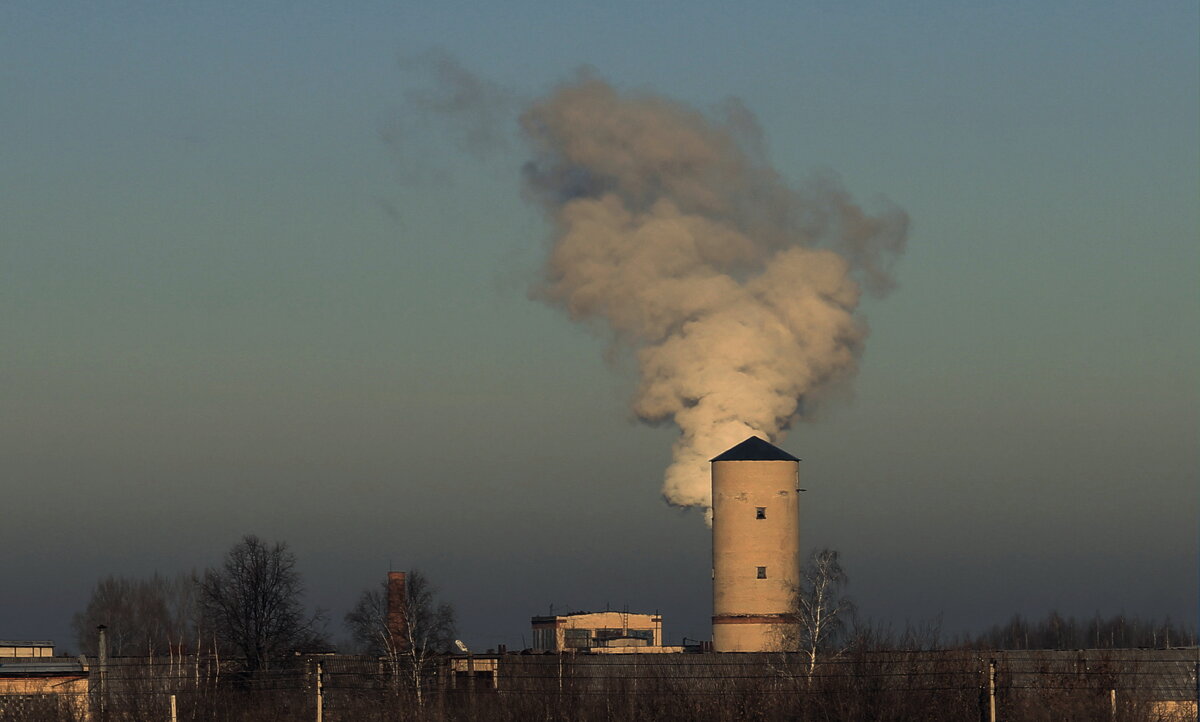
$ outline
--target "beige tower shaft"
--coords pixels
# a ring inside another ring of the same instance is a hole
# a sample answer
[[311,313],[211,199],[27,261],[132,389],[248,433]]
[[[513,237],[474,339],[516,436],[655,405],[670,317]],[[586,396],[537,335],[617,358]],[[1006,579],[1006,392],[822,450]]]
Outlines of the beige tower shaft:
[[720,652],[777,650],[793,603],[795,590],[799,582],[799,540],[798,459],[754,436],[712,460],[713,616],[713,650]]

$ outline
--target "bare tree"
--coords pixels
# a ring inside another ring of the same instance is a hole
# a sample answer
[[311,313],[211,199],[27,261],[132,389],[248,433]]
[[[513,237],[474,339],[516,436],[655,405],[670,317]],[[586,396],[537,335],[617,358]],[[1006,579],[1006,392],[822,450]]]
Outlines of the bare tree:
[[173,578],[166,578],[156,574],[148,579],[135,579],[110,575],[97,582],[86,608],[72,616],[72,626],[81,651],[87,654],[96,654],[96,628],[103,623],[107,628],[109,650],[114,656],[145,655],[153,656],[182,648],[185,640],[197,623],[197,617],[193,602],[196,579],[192,574],[180,574]]
[[301,602],[303,586],[294,555],[283,541],[270,545],[254,535],[247,535],[230,549],[221,568],[207,569],[201,582],[200,600],[207,625],[224,645],[245,657],[247,669],[253,671],[267,666],[271,658],[283,652],[316,647],[325,642],[317,627],[323,617],[320,612],[307,616]]
[[387,582],[383,581],[378,588],[370,588],[363,591],[353,609],[345,615],[344,621],[350,632],[358,652],[372,656],[385,656],[394,657],[396,652],[396,643],[387,625]]
[[363,592],[353,610],[344,617],[356,643],[367,653],[387,657],[395,673],[404,675],[419,705],[424,703],[424,686],[432,673],[435,657],[452,650],[456,624],[453,606],[437,599],[437,590],[422,572],[414,570],[406,574],[402,634],[398,639],[387,625],[387,582]]
[[781,645],[785,649],[800,651],[807,654],[809,675],[815,670],[819,654],[835,648],[844,638],[847,619],[854,614],[854,604],[844,593],[848,578],[840,564],[837,551],[824,548],[814,551],[801,571],[800,585],[795,594],[793,608],[795,624],[786,631]]

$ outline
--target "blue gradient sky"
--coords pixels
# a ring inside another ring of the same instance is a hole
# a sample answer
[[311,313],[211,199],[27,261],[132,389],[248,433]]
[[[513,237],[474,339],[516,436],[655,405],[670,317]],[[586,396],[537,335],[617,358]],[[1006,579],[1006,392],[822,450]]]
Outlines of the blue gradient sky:
[[887,196],[914,221],[896,292],[865,307],[872,332],[853,396],[793,430],[782,446],[804,459],[803,545],[840,548],[862,611],[897,622],[942,615],[947,632],[976,628],[1020,612],[1195,617],[1197,593],[1200,199],[1200,20],[1195,2],[827,3],[555,3],[73,2],[0,4],[0,618],[0,638],[50,637],[73,649],[68,622],[100,575],[166,573],[211,565],[245,532],[292,543],[315,602],[337,619],[391,567],[423,567],[459,608],[463,637],[474,646],[519,645],[530,616],[554,607],[661,609],[669,637],[708,635],[709,543],[700,514],[667,508],[657,496],[674,431],[631,422],[629,362],[605,362],[606,341],[527,297],[548,234],[539,214],[521,201],[519,145],[479,159],[431,123],[384,142],[397,118],[412,117],[404,93],[426,80],[399,60],[438,48],[522,98],[538,97],[585,63],[622,89],[651,89],[705,109],[735,95],[759,116],[777,169],[795,183],[829,169],[861,200]]

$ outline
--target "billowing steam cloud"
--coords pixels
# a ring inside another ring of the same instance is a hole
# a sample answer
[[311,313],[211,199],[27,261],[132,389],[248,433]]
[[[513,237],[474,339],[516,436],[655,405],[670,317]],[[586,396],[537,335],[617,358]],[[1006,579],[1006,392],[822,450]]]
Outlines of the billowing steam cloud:
[[520,124],[535,153],[525,170],[527,193],[543,206],[555,229],[538,296],[566,308],[573,319],[601,321],[635,352],[641,377],[632,406],[638,418],[651,423],[673,421],[681,431],[662,491],[667,501],[678,506],[710,506],[709,458],[753,433],[777,440],[820,390],[854,375],[867,330],[856,314],[862,288],[881,294],[891,288],[890,265],[905,243],[907,216],[897,208],[868,216],[831,180],[814,181],[801,190],[790,188],[764,159],[759,128],[745,107],[731,102],[714,118],[660,96],[621,93],[596,77],[585,74],[525,109]]
[[[520,125],[535,157],[525,166],[526,193],[544,208],[555,230],[537,297],[566,308],[573,319],[607,324],[619,342],[635,351],[640,377],[632,411],[648,423],[674,422],[681,431],[662,489],[667,502],[682,506],[710,507],[709,458],[754,433],[776,441],[826,389],[853,376],[866,334],[865,324],[855,314],[863,288],[879,295],[891,289],[891,265],[904,245],[909,219],[899,208],[868,216],[831,178],[815,179],[800,189],[791,188],[766,161],[761,131],[747,109],[733,100],[709,116],[669,99],[645,93],[623,94],[590,73],[583,73],[542,100],[525,104]],[[415,57],[409,65],[429,71],[434,87],[405,96],[412,111],[438,116],[466,149],[480,158],[507,145],[500,123],[519,102],[510,93],[476,76],[442,52]]]

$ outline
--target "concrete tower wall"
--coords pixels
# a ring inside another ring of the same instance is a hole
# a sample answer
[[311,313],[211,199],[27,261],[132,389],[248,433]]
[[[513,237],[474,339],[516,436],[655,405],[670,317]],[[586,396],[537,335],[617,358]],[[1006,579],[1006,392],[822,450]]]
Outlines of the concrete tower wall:
[[777,648],[784,616],[791,611],[794,591],[799,582],[800,555],[799,543],[798,462],[794,460],[714,460],[712,467],[713,503],[713,645],[715,651],[769,651]]

